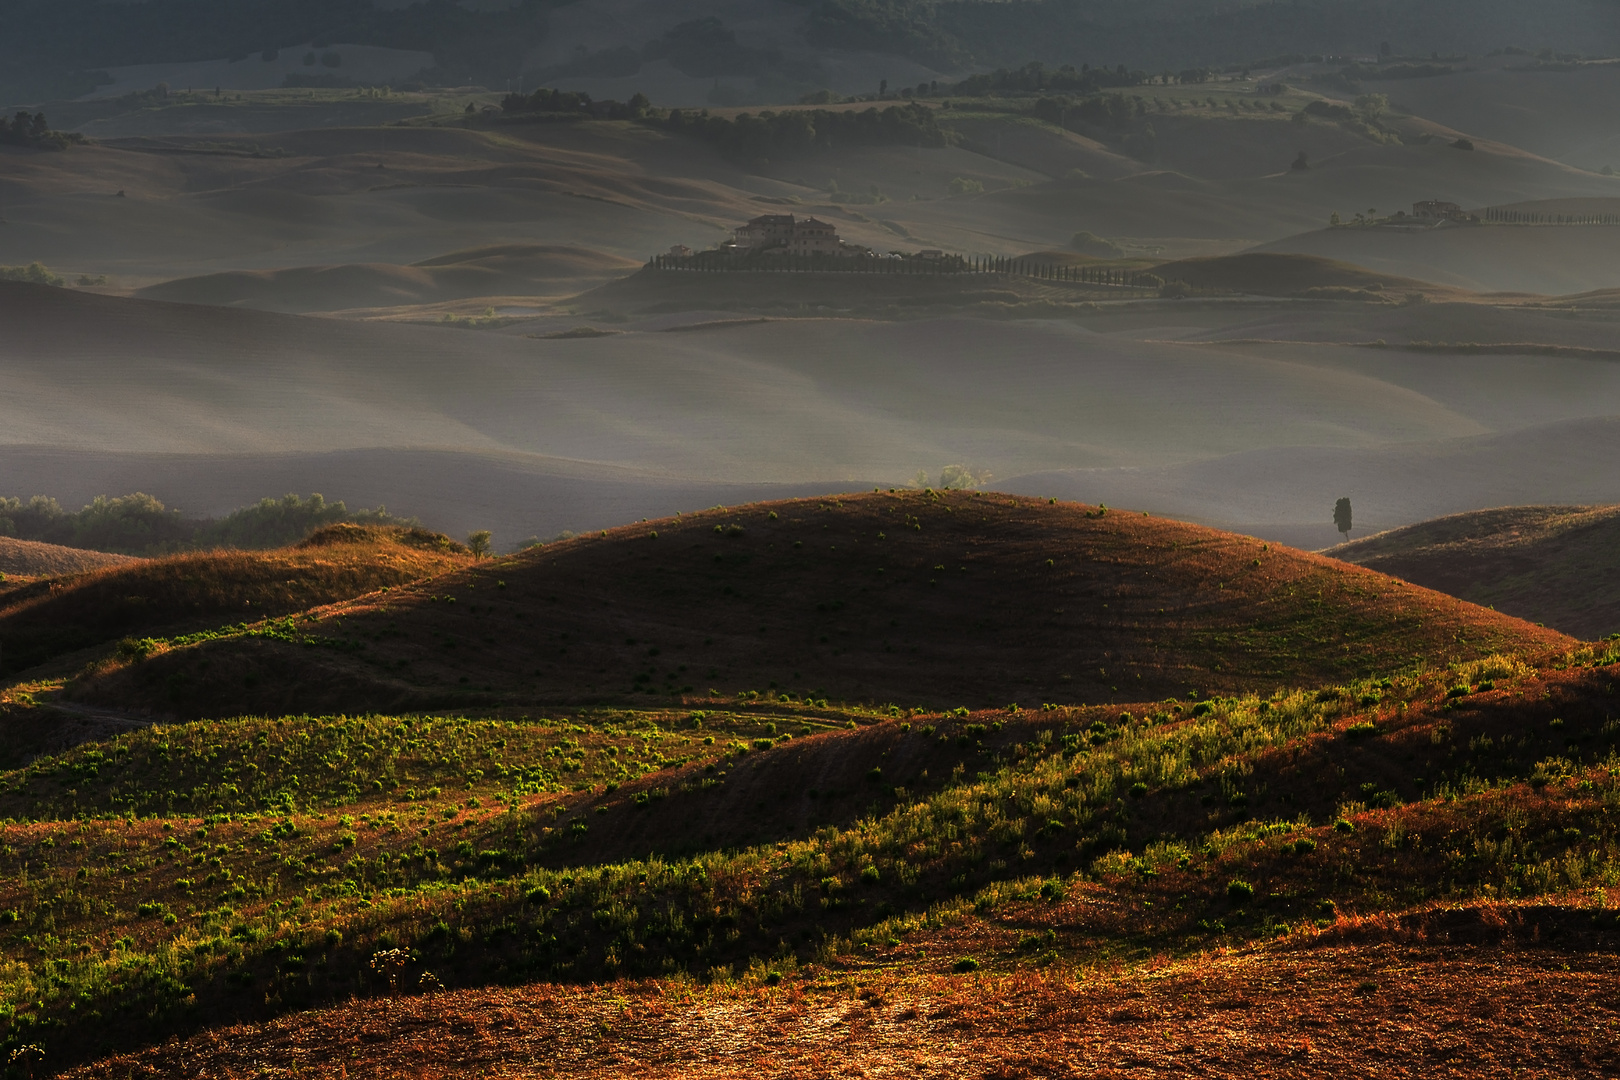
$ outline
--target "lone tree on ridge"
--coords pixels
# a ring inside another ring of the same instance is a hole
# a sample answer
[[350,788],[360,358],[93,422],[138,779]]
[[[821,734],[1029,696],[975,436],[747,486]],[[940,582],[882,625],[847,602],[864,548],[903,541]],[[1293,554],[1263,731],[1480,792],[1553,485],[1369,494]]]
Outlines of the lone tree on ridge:
[[1337,500],[1333,514],[1333,518],[1336,529],[1341,532],[1347,542],[1352,528],[1352,514],[1351,501],[1347,496]]

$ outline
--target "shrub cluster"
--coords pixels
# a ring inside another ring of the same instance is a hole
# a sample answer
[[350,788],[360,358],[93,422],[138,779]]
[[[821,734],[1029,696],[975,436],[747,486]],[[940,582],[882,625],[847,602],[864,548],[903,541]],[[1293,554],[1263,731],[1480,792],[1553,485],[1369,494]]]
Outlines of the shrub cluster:
[[20,110],[11,121],[0,116],[0,145],[21,146],[42,149],[62,150],[73,144],[83,142],[83,136],[52,130],[43,113],[30,114]]
[[212,548],[269,549],[297,542],[321,527],[344,522],[414,526],[419,522],[393,516],[385,509],[349,511],[343,501],[327,502],[318,492],[306,499],[291,493],[280,499],[267,498],[217,519],[190,519],[146,493],[116,497],[99,496],[78,512],[65,511],[55,499],[37,495],[28,500],[0,497],[0,536],[124,554],[151,555]]

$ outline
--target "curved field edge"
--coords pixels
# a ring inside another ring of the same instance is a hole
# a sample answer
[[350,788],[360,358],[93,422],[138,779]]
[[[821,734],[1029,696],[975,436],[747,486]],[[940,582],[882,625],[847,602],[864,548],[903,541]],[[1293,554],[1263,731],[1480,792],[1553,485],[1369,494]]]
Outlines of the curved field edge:
[[[1007,972],[1032,965],[1129,962],[1299,934],[1424,906],[1555,895],[1596,897],[1620,882],[1620,850],[1609,810],[1620,798],[1610,691],[1615,653],[1582,651],[1535,669],[1511,657],[1322,691],[1139,707],[911,716],[803,737],[698,742],[714,756],[561,795],[379,792],[339,805],[155,816],[16,823],[4,827],[4,1030],[12,1046],[42,1042],[57,1062],[143,1044],[166,1033],[315,1006],[368,985],[374,953],[402,948],[414,985],[468,985],[626,978],[795,980],[874,961],[937,972],[963,964]],[[189,726],[140,733],[6,777],[8,793],[50,777],[71,784],[157,739],[175,750]],[[821,799],[805,778],[828,775],[863,787],[804,833],[770,799],[804,808]],[[728,818],[756,806],[779,833],[738,847],[703,833],[718,802]],[[357,765],[408,723],[404,719],[338,719]],[[218,728],[185,751],[188,767],[230,761]],[[513,746],[501,722],[470,721],[487,751]],[[436,764],[468,777],[465,749]],[[774,765],[796,753],[798,789]]]

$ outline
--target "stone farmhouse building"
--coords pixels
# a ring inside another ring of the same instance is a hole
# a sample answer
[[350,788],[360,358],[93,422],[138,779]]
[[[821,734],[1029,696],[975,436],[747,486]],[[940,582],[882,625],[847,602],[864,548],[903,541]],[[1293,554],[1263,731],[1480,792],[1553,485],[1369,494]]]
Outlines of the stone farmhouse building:
[[866,249],[840,241],[835,225],[813,218],[797,219],[792,215],[762,215],[735,230],[732,248],[738,252],[800,256],[854,256],[865,253]]

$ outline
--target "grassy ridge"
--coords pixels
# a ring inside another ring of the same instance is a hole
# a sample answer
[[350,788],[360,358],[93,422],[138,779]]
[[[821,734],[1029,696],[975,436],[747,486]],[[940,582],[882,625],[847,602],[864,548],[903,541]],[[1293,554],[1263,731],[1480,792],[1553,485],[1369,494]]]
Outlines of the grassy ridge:
[[1470,659],[1499,651],[1567,648],[1569,638],[1366,571],[1232,534],[1100,508],[986,493],[904,491],[713,510],[613,530],[480,565],[305,616],[281,632],[259,627],[159,644],[145,660],[108,666],[69,688],[78,699],[188,717],[602,703],[695,702],[715,693],[773,689],[807,697],[943,707],[1114,701],[1346,681],[1428,660]]
[[19,576],[25,578],[78,572],[128,563],[132,560],[128,557],[0,536],[0,583]]
[[340,524],[326,527],[295,547],[271,552],[214,552],[183,555],[113,567],[63,580],[44,581],[0,595],[0,672],[20,672],[66,654],[125,637],[140,638],[217,626],[221,620],[254,620],[296,612],[413,581],[470,563],[465,548],[441,536],[416,528]]
[[1614,556],[1620,531],[1620,508],[1603,506],[1505,508],[1454,515],[1358,540],[1331,550],[1331,555],[1588,639],[1598,638],[1620,629],[1620,607],[1615,586],[1620,563]]
[[[1586,651],[1540,671],[1508,658],[1332,689],[1142,707],[852,718],[858,729],[781,739],[791,715],[761,716],[627,716],[542,723],[403,719],[249,722],[251,761],[277,785],[304,762],[295,747],[340,733],[351,756],[421,733],[435,760],[408,761],[401,789],[326,787],[311,803],[242,811],[238,764],[219,725],[198,724],[128,736],[6,775],[6,805],[37,799],[41,817],[68,809],[40,797],[48,783],[103,793],[86,810],[117,811],[124,782],[163,783],[176,772],[210,779],[186,815],[12,823],[0,849],[0,942],[14,962],[5,972],[6,1034],[14,1043],[44,1038],[60,1056],[141,1044],[158,1032],[316,1005],[366,985],[373,952],[407,948],[413,976],[453,985],[679,974],[755,978],[872,955],[915,960],[915,945],[1013,910],[1037,930],[968,955],[935,956],[924,965],[1097,961],[1257,940],[1432,901],[1495,900],[1620,884],[1620,842],[1606,808],[1620,795],[1608,690],[1619,653]],[[729,818],[752,806],[766,842],[729,850],[706,832],[718,807]],[[532,795],[530,786],[578,748],[590,790]],[[823,812],[819,784],[856,786],[857,796]],[[152,756],[159,744],[173,757],[159,769]]]

